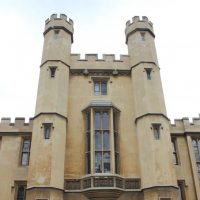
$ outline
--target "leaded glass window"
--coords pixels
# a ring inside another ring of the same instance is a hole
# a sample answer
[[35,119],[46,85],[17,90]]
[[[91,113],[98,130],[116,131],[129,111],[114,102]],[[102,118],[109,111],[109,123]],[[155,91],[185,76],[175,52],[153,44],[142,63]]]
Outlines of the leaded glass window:
[[21,165],[23,166],[27,166],[29,163],[30,150],[30,146],[31,142],[29,138],[25,139],[23,139],[22,152],[21,161]]
[[94,115],[95,121],[95,172],[98,173],[105,173],[110,172],[110,143],[109,124],[109,115],[108,111],[95,111]]
[[[86,174],[95,173],[111,173],[112,170],[114,174],[115,173],[119,173],[119,159],[118,124],[118,112],[111,108],[96,108],[87,110],[85,115],[86,119],[86,126],[85,124],[86,130]],[[111,158],[112,156],[114,161],[113,166],[111,166]],[[91,116],[93,116],[92,118],[91,120]],[[113,143],[111,146],[111,142]]]
[[97,95],[107,95],[107,81],[105,80],[95,80],[94,83],[94,94]]
[[196,138],[193,138],[192,142],[195,158],[196,160],[197,172],[200,179],[200,139]]

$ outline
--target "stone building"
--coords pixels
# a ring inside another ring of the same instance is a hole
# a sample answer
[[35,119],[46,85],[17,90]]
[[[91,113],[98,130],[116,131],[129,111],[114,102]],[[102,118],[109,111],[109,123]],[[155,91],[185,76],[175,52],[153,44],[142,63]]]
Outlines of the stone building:
[[23,118],[16,118],[13,124],[9,118],[2,118],[0,125],[0,200],[7,200],[115,200],[200,200],[200,188],[199,184],[200,170],[200,118],[194,118],[192,125],[187,118],[175,120],[175,124],[171,124],[167,116],[154,40],[155,36],[152,23],[145,17],[136,17],[126,23],[125,35],[128,48],[128,55],[121,55],[120,59],[116,60],[114,55],[108,54],[103,55],[103,59],[98,59],[97,54],[86,54],[84,59],[80,59],[80,54],[71,54],[71,45],[73,41],[73,21],[62,14],[58,17],[54,14],[45,22],[44,43],[35,113],[34,117],[30,119],[29,123],[25,123]]

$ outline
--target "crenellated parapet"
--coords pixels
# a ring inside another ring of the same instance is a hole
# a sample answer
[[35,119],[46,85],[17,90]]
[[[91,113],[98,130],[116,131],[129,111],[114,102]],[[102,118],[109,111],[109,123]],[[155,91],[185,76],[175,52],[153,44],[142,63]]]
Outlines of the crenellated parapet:
[[174,124],[170,124],[170,130],[172,134],[175,133],[194,133],[199,132],[200,134],[200,115],[199,118],[192,118],[192,122],[189,121],[189,118],[185,117],[181,119],[176,119],[174,120]]
[[72,40],[73,43],[73,34],[74,30],[73,25],[73,21],[64,14],[60,14],[59,18],[57,15],[58,14],[53,14],[45,21],[45,25],[44,36],[49,30],[54,29],[62,29],[70,34],[71,34]]
[[155,37],[153,27],[153,23],[151,21],[150,22],[146,16],[142,16],[142,18],[141,20],[139,16],[136,16],[132,18],[132,21],[130,21],[130,20],[126,22],[125,35],[126,33],[126,44],[128,41],[128,37],[132,34],[137,31],[147,31],[154,37]]
[[32,132],[33,119],[31,118],[30,118],[28,123],[25,123],[25,118],[15,118],[15,121],[13,122],[11,122],[11,118],[1,118],[0,127],[0,134],[13,133],[17,133],[21,134],[22,133],[28,133]]
[[71,54],[71,60],[70,62],[71,66],[71,70],[76,69],[90,69],[94,70],[97,69],[102,70],[100,69],[109,70],[130,70],[129,57],[130,59],[129,55],[120,55],[120,58],[118,59],[117,60],[114,54],[104,54],[103,53],[102,58],[99,58],[98,54],[85,54],[84,58],[81,58],[80,54]]

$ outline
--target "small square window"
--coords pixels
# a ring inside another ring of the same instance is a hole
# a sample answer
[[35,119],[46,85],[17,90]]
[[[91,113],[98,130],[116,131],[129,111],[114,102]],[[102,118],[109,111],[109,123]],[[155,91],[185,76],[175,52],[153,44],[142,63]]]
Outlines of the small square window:
[[107,81],[105,80],[95,80],[94,83],[94,91],[95,95],[107,95]]
[[155,141],[156,140],[160,140],[160,128],[161,124],[152,124],[154,136]]
[[52,123],[43,123],[44,133],[44,138],[46,139],[50,139],[52,126]]

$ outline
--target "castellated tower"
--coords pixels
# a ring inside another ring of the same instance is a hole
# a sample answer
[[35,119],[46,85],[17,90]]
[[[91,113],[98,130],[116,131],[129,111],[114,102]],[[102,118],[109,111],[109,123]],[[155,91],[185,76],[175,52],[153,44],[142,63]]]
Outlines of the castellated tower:
[[100,60],[97,54],[88,54],[82,59],[80,54],[71,54],[71,45],[73,41],[73,22],[63,14],[58,16],[54,14],[45,23],[44,42],[35,112],[35,116],[26,124],[24,118],[16,118],[13,124],[9,118],[2,118],[0,124],[0,200],[181,200],[200,200],[200,190],[199,186],[200,168],[200,118],[194,118],[192,125],[187,118],[175,120],[175,124],[170,124],[166,111],[159,68],[154,40],[155,36],[152,23],[145,17],[136,17],[126,23],[125,33],[128,50],[128,55],[121,55],[118,61],[113,54],[104,54]]
[[[167,191],[174,199],[177,199],[176,178],[174,167],[172,161],[170,148],[166,148],[166,145],[170,147],[171,143],[169,124],[169,120],[166,115],[166,111],[162,87],[160,75],[160,70],[158,63],[154,41],[155,35],[153,29],[153,25],[146,16],[141,19],[137,16],[132,19],[132,22],[128,21],[126,24],[126,42],[128,46],[128,51],[130,58],[130,65],[132,82],[132,86],[134,98],[135,123],[138,141],[139,157],[140,161],[141,181],[142,187],[144,190],[144,199],[153,200],[158,199],[159,196],[166,196]],[[164,185],[165,189],[162,189]]]
[[73,23],[71,19],[68,20],[66,15],[62,14],[58,18],[56,14],[53,14],[45,23],[43,52],[42,61],[40,68],[40,74],[37,98],[35,115],[33,125],[33,132],[31,149],[30,164],[28,176],[27,193],[27,200],[35,200],[36,197],[42,199],[47,197],[50,199],[56,200],[63,199],[64,175],[65,154],[66,136],[67,128],[68,106],[69,74],[69,67],[71,48],[71,44],[73,41]]

